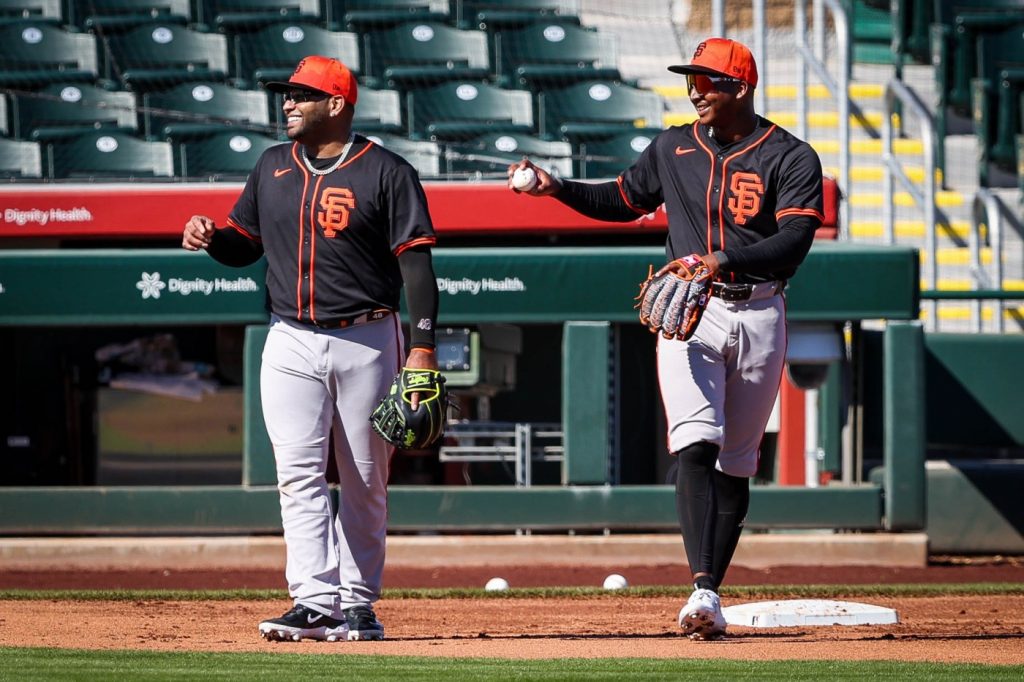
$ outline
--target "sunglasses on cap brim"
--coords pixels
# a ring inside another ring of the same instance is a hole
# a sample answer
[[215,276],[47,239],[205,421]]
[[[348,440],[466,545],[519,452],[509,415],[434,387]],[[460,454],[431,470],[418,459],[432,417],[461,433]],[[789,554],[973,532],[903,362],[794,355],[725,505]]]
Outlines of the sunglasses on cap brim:
[[713,76],[702,74],[686,74],[686,80],[689,92],[695,90],[700,93],[705,93],[713,91],[722,90],[735,89],[736,85],[742,82],[738,79],[724,76]]
[[317,102],[322,101],[332,96],[323,92],[300,90],[295,90],[293,91],[287,91],[282,94],[285,101],[291,101],[295,103],[312,102]]

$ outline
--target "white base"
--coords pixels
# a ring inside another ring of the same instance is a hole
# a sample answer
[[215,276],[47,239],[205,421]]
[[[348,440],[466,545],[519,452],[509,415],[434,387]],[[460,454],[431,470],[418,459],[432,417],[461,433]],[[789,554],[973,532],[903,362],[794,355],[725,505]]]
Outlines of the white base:
[[773,627],[893,624],[900,622],[895,610],[874,605],[843,601],[809,599],[757,602],[725,607],[722,611],[729,625],[736,625],[767,628]]

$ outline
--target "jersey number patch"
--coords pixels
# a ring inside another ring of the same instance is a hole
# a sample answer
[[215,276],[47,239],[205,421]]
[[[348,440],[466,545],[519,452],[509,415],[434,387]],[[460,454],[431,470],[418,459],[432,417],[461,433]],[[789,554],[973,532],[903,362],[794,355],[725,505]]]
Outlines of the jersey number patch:
[[321,193],[320,206],[323,210],[317,213],[317,219],[327,238],[333,238],[339,232],[345,229],[349,223],[350,213],[355,207],[355,199],[351,190],[346,188],[328,188]]
[[732,175],[730,185],[731,196],[728,201],[728,208],[731,212],[737,225],[744,225],[748,219],[758,214],[761,206],[761,198],[764,193],[764,187],[761,178],[755,173],[736,172]]

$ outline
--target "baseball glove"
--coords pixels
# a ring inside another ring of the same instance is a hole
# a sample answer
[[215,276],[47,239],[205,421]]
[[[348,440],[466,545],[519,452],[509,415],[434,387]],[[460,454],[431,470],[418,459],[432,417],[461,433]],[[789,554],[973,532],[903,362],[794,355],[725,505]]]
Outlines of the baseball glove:
[[[403,368],[394,379],[388,393],[381,400],[370,416],[371,427],[380,437],[397,448],[408,450],[427,449],[443,436],[448,399],[444,377],[436,370]],[[419,393],[419,403],[414,411],[410,401],[413,393]]]
[[652,275],[650,271],[647,278],[641,285],[640,293],[637,297],[640,321],[654,333],[661,332],[665,338],[687,340],[693,335],[710,298],[712,281],[710,270],[695,253],[671,262]]

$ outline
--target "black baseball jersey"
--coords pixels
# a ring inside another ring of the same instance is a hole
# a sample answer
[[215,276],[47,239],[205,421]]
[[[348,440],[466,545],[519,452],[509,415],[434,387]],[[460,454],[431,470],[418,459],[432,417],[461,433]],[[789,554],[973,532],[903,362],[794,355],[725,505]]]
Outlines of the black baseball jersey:
[[787,225],[802,232],[785,247],[804,250],[801,254],[788,254],[756,272],[729,273],[733,281],[750,282],[788,279],[795,271],[795,263],[801,261],[823,216],[822,172],[819,158],[811,146],[759,115],[754,132],[740,141],[721,146],[700,123],[667,129],[655,138],[632,167],[623,172],[617,180],[623,200],[638,214],[648,214],[664,203],[669,225],[667,248],[669,259],[723,250],[726,255],[775,235]]
[[324,324],[380,308],[398,310],[402,281],[397,256],[410,247],[435,244],[435,236],[425,197],[415,169],[402,158],[357,134],[347,157],[338,169],[325,175],[313,175],[302,160],[298,143],[281,144],[263,152],[228,218],[229,225],[251,239],[261,243],[268,260],[267,286],[272,311],[283,317]]

